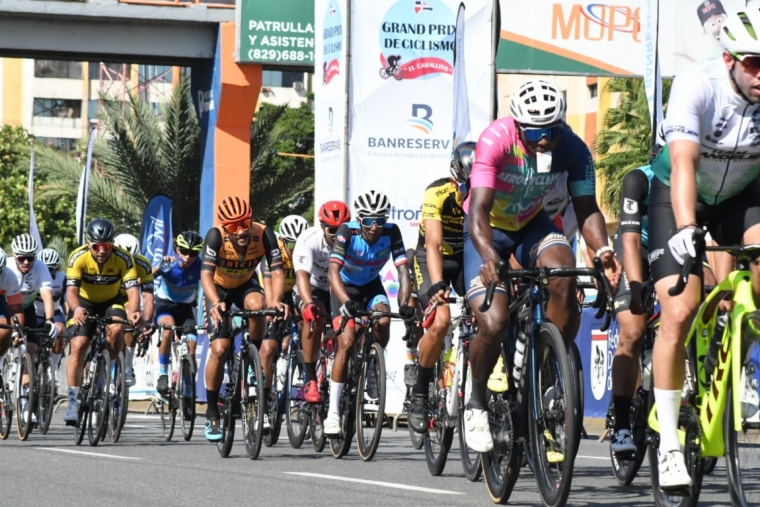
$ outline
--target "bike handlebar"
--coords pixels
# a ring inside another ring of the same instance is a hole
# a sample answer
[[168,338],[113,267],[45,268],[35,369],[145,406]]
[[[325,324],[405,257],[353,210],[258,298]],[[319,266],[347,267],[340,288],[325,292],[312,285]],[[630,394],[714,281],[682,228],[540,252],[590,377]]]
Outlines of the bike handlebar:
[[250,318],[266,316],[276,317],[284,315],[282,314],[284,313],[276,309],[264,309],[260,310],[246,310],[232,311],[228,312],[228,317],[235,317]]
[[[386,317],[400,319],[406,322],[409,320],[397,313],[372,310],[370,311],[358,311],[353,318],[364,317],[369,317],[370,322],[372,322]],[[341,322],[341,324],[338,330],[335,334],[337,336],[343,333],[347,324],[352,318],[343,316]]]

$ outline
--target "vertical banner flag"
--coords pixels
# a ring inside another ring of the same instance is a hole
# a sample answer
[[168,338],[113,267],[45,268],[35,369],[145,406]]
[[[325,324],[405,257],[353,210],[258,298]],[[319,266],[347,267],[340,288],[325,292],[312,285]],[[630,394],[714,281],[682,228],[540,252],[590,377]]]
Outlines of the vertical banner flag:
[[173,251],[172,216],[172,199],[164,194],[157,194],[150,199],[147,205],[143,216],[141,232],[141,252],[151,263],[154,267],[160,264],[163,257]]
[[662,80],[660,71],[659,46],[659,0],[641,0],[641,17],[643,21],[643,42],[642,46],[644,57],[644,82],[650,116],[650,122],[652,134],[653,153],[657,142],[657,128],[663,121],[662,98]]
[[43,249],[42,242],[37,223],[33,205],[34,201],[34,181],[35,153],[34,148],[32,145],[30,160],[30,169],[28,183],[29,216],[29,233],[37,242],[37,253]]
[[79,245],[83,245],[85,242],[86,218],[87,197],[92,160],[92,154],[95,138],[95,130],[93,127],[90,132],[85,166],[80,178],[80,182],[78,191],[76,209],[76,222],[77,240]]
[[454,89],[454,99],[453,148],[457,146],[461,143],[469,140],[472,136],[470,124],[469,103],[467,88],[465,58],[464,50],[465,36],[465,4],[461,3],[458,11],[456,25],[453,83]]
[[347,0],[316,0],[315,9],[315,25],[316,29],[315,42],[316,51],[315,60],[315,95],[317,99],[315,109],[315,204],[318,207],[328,200],[343,200],[345,187],[346,101],[348,77],[348,49],[346,45],[348,33],[347,25],[348,5]]

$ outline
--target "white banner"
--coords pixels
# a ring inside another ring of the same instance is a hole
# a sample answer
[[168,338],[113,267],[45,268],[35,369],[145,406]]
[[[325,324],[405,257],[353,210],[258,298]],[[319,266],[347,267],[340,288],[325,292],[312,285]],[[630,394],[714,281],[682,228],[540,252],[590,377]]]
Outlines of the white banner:
[[[399,225],[407,248],[416,246],[422,198],[426,187],[435,180],[448,176],[454,135],[454,55],[457,12],[460,4],[459,0],[398,0],[394,2],[370,2],[353,0],[351,19],[351,54],[348,158],[349,166],[348,193],[350,204],[359,193],[374,190],[386,193],[391,201],[390,220]],[[467,3],[465,19],[465,53],[469,116],[474,138],[489,124],[491,52],[491,24],[492,4],[490,0],[475,0]],[[386,409],[389,414],[401,412],[404,396],[403,369],[405,362],[405,343],[398,338],[403,334],[403,326],[395,322],[386,354],[388,381]],[[381,274],[387,292],[395,308],[398,289],[398,277],[395,269],[390,262]]]
[[454,89],[453,94],[454,98],[453,147],[458,146],[462,142],[470,140],[472,136],[470,122],[469,104],[466,75],[465,54],[465,4],[461,3],[458,10],[456,25],[454,71],[453,75],[454,83]]
[[344,200],[345,173],[346,109],[345,111],[348,76],[347,42],[348,34],[347,24],[348,6],[347,0],[315,0],[315,50],[315,95],[316,99],[315,112],[315,205],[318,207],[328,200]]
[[77,198],[76,209],[76,228],[78,245],[83,245],[85,241],[86,218],[87,198],[88,189],[92,160],[92,154],[95,138],[95,129],[93,128],[90,132],[88,147],[85,166],[81,175]]
[[656,129],[663,121],[662,96],[662,80],[660,70],[658,35],[659,11],[659,0],[641,0],[641,8],[642,28],[644,32],[642,45],[644,61],[644,72],[643,76],[650,116],[650,125],[656,137]]
[[35,157],[34,147],[32,146],[30,160],[30,169],[28,183],[29,218],[30,221],[29,226],[29,233],[33,238],[37,240],[37,252],[41,251],[43,248],[42,242],[38,227],[34,210],[34,179]]

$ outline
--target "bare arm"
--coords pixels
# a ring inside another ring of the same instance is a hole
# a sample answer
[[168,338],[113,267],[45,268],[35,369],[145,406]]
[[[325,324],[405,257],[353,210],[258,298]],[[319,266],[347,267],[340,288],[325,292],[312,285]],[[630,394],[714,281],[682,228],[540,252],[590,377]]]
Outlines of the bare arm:
[[214,277],[214,272],[207,270],[201,270],[200,279],[201,287],[205,296],[209,303],[213,307],[218,303],[220,299],[219,299],[213,279]]
[[309,272],[302,270],[297,270],[296,273],[296,282],[299,296],[305,305],[307,305],[312,302],[311,284],[310,283],[311,276]]
[[688,140],[674,140],[668,144],[672,169],[671,174],[671,200],[677,227],[683,227],[696,222],[696,213],[697,191],[696,173],[699,162],[700,153],[698,144]]
[[337,263],[331,262],[328,269],[328,278],[331,290],[336,296],[341,303],[344,303],[350,299],[346,291],[340,275],[341,266]]
[[426,255],[427,268],[429,275],[433,284],[443,280],[443,258],[442,254],[443,246],[443,229],[442,222],[434,219],[424,219]]
[[410,305],[414,302],[410,302],[411,286],[411,278],[409,272],[405,264],[400,266],[397,270],[399,277],[399,282],[400,284],[398,298],[399,305],[403,304]]
[[501,259],[493,246],[493,236],[489,218],[494,198],[495,191],[491,188],[479,187],[471,189],[470,194],[470,203],[468,219],[468,225],[470,232],[470,237],[479,254],[484,264],[490,261],[497,262]]
[[53,294],[52,290],[48,289],[40,289],[40,296],[43,302],[45,314],[45,319],[53,319],[55,312],[54,305]]

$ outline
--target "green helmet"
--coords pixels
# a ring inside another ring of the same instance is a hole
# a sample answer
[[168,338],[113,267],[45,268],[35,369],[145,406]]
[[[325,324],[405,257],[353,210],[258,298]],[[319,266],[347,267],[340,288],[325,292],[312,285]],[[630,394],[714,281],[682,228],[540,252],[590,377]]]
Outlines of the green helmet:
[[178,247],[198,252],[202,250],[203,239],[199,234],[193,231],[184,231],[178,235],[176,239],[176,243]]

